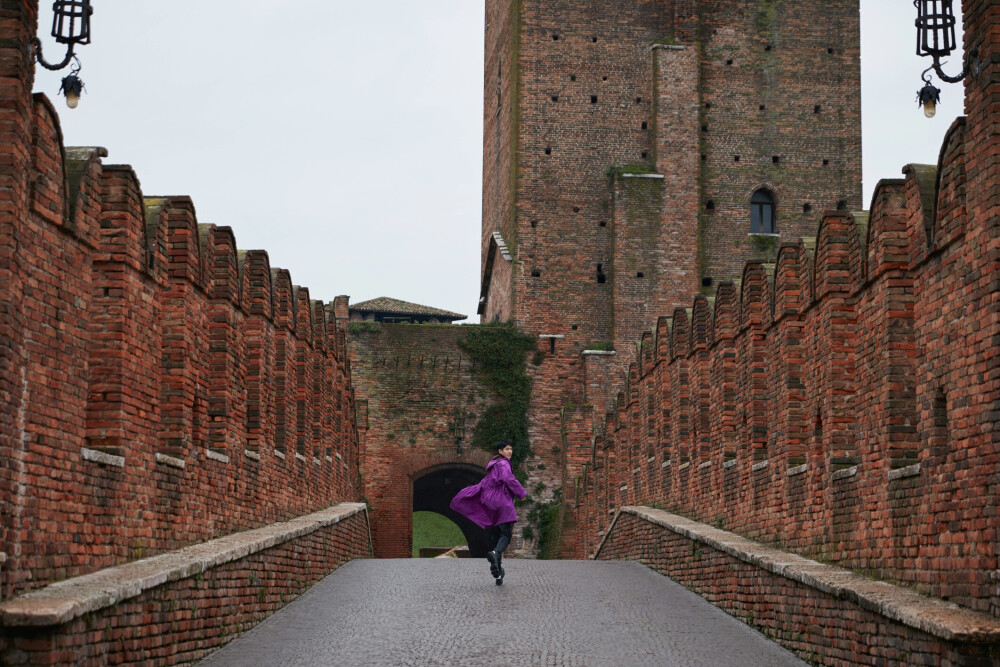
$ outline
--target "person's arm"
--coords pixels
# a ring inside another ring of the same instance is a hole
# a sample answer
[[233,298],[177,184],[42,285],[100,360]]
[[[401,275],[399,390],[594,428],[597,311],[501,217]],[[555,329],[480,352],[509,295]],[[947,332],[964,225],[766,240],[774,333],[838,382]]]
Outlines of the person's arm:
[[523,499],[527,494],[523,487],[513,474],[509,461],[505,461],[500,463],[500,477],[512,494],[519,499]]

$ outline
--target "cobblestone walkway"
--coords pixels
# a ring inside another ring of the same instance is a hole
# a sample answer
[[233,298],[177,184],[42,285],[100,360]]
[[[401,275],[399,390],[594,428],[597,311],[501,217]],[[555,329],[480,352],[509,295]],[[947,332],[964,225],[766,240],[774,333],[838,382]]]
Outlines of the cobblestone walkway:
[[806,665],[790,653],[677,584],[639,564],[622,562],[507,560],[505,585],[495,587],[485,560],[457,559],[361,560],[348,563],[284,609],[199,663],[203,667],[293,665],[371,666],[376,665],[624,665],[750,667]]

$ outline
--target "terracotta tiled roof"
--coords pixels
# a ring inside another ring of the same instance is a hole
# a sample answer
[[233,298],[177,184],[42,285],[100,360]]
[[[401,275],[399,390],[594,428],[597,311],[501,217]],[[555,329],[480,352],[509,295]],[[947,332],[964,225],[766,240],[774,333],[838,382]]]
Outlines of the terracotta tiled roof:
[[416,315],[434,317],[449,320],[458,320],[467,319],[465,315],[387,297],[379,297],[374,299],[350,305],[350,311],[357,311],[406,315]]

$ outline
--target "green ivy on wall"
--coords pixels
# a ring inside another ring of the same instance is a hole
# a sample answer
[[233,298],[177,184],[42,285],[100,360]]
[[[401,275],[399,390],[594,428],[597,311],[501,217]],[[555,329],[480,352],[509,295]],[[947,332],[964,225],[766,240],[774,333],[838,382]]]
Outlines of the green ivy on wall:
[[536,339],[518,330],[512,323],[491,323],[471,328],[467,336],[457,344],[478,364],[484,383],[497,393],[499,401],[484,412],[473,430],[473,444],[491,452],[495,443],[508,438],[513,444],[512,468],[517,471],[530,453],[527,415],[531,391],[531,381],[526,371],[527,355],[536,349]]

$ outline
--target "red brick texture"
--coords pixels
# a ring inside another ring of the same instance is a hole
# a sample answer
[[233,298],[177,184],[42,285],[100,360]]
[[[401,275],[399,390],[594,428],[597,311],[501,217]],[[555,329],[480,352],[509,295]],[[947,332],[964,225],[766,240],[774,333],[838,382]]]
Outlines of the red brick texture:
[[[484,94],[484,208],[482,236],[482,320],[513,320],[530,334],[561,336],[556,354],[568,357],[566,363],[546,361],[534,371],[530,434],[537,457],[530,462],[535,469],[559,466],[559,456],[548,454],[561,438],[554,421],[563,404],[584,400],[578,387],[602,382],[578,362],[580,351],[613,344],[619,355],[605,363],[613,373],[602,381],[611,386],[635,356],[634,342],[662,316],[685,304],[703,283],[738,279],[744,261],[755,258],[771,260],[780,242],[814,235],[825,209],[861,209],[859,15],[857,0],[844,0],[777,9],[771,2],[611,2],[570,0],[492,0],[486,3],[486,64]],[[777,203],[777,237],[750,237],[750,198],[759,187],[766,189]],[[492,233],[500,232],[513,257],[509,263],[490,258]],[[537,476],[552,489],[559,476]]]
[[[877,605],[868,606],[849,596],[838,596],[769,570],[632,514],[621,513],[600,553],[600,558],[608,560],[637,560],[694,591],[709,601],[795,652],[813,665],[878,665],[906,667],[913,665],[958,666],[995,664],[997,645],[984,642],[947,640],[886,617]],[[887,600],[891,594],[885,589],[878,592]]]
[[291,601],[341,565],[353,559],[368,557],[368,525],[363,511],[351,517],[282,544],[198,574],[152,588],[138,595],[59,626],[39,628],[5,628],[0,635],[0,660],[3,664],[58,665],[177,664],[193,662],[239,635]]
[[[577,487],[580,522],[593,530],[582,552],[592,553],[598,533],[608,525],[608,504],[656,505],[779,547],[911,586],[920,591],[995,616],[1000,615],[996,589],[1000,520],[988,499],[997,495],[998,453],[995,404],[999,398],[996,221],[972,206],[1000,184],[996,170],[986,179],[981,166],[994,153],[995,144],[978,140],[983,133],[970,110],[969,119],[958,119],[945,139],[938,167],[909,166],[903,179],[880,182],[868,218],[830,211],[822,220],[815,243],[784,244],[775,264],[747,263],[739,289],[723,283],[711,304],[699,295],[689,312],[681,309],[644,339],[656,353],[641,356],[631,375]],[[974,170],[981,174],[979,183],[968,180]],[[979,121],[995,124],[993,115]]]
[[[376,331],[347,327],[356,400],[366,408],[364,419],[359,416],[359,427],[364,455],[363,460],[364,495],[370,505],[374,553],[378,558],[408,558],[412,553],[413,483],[428,474],[446,468],[478,470],[481,475],[493,454],[471,446],[474,427],[483,413],[496,399],[493,391],[484,385],[477,364],[457,345],[468,333],[468,327],[445,325],[383,324]],[[463,425],[460,434],[455,428],[457,418]]]
[[357,440],[344,335],[327,323],[332,315],[282,270],[271,268],[264,251],[240,251],[230,228],[198,224],[192,202],[184,197],[145,198],[130,167],[103,165],[104,150],[63,148],[56,112],[43,96],[29,97],[32,74],[28,45],[35,26],[34,2],[4,2],[0,8],[4,39],[0,47],[0,125],[4,131],[0,157],[0,509],[0,597],[6,598],[53,581],[359,498]]

